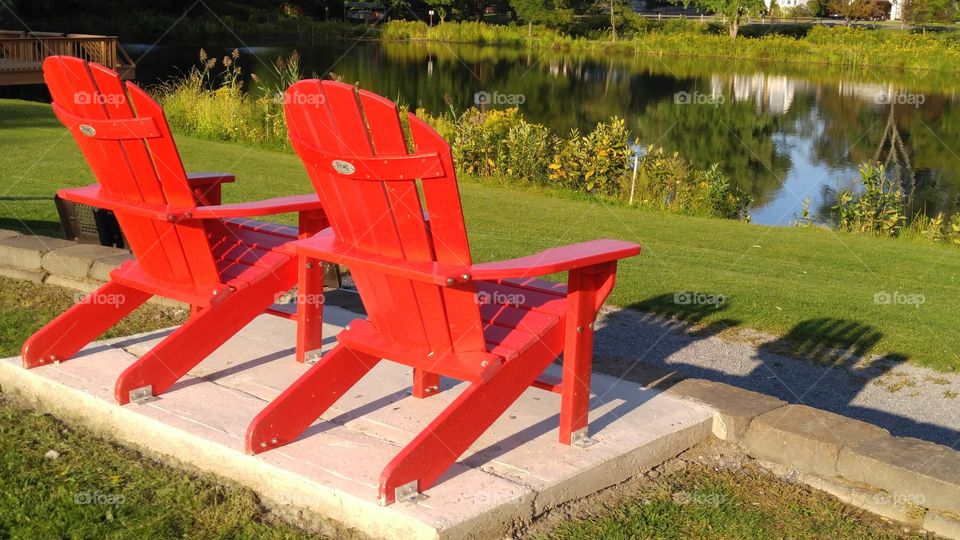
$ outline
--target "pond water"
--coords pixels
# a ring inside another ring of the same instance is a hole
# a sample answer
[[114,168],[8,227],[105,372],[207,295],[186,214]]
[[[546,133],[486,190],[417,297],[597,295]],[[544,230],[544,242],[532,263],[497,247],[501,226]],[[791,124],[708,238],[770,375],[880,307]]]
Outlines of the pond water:
[[[793,64],[768,64],[712,59],[690,59],[642,54],[588,54],[444,44],[331,41],[241,49],[244,70],[269,80],[273,60],[297,48],[306,75],[333,73],[393,100],[438,113],[452,107],[459,112],[479,100],[493,107],[518,106],[528,120],[542,123],[562,134],[576,128],[584,133],[613,116],[622,117],[641,148],[652,144],[678,153],[704,168],[717,161],[735,184],[753,198],[751,217],[756,224],[787,225],[795,222],[808,198],[813,214],[826,220],[835,190],[850,186],[860,162],[882,160],[911,197],[914,211],[954,213],[960,189],[960,101],[955,74],[862,70]],[[185,71],[195,64],[200,45],[149,49],[132,46],[134,58],[142,55],[137,73],[142,83],[150,84]],[[207,50],[221,55],[228,51],[214,47]]]

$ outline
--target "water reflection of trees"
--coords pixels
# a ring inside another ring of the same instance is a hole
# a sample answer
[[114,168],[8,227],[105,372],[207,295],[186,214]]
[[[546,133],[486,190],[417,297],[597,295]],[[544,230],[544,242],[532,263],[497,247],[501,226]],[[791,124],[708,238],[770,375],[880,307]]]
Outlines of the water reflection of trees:
[[[949,215],[957,210],[960,191],[960,176],[957,172],[960,161],[954,149],[960,147],[959,111],[944,96],[923,95],[924,103],[920,106],[898,103],[898,96],[905,96],[888,86],[850,85],[856,88],[823,90],[819,96],[817,114],[822,128],[815,140],[812,159],[828,166],[843,162],[855,163],[878,161],[886,165],[888,173],[897,181],[909,198],[911,215],[921,211],[932,216],[942,212]],[[877,94],[891,97],[877,99]]]
[[[791,136],[812,142],[812,154],[802,158],[828,169],[848,169],[853,165],[873,159],[889,145],[889,122],[893,123],[911,172],[907,186],[914,191],[914,206],[930,213],[953,210],[958,195],[958,160],[954,152],[960,149],[960,108],[951,107],[951,98],[929,92],[922,107],[896,106],[891,120],[889,106],[878,105],[873,98],[876,88],[904,87],[939,90],[949,95],[951,82],[933,73],[918,80],[901,72],[867,71],[826,66],[806,67],[788,64],[765,65],[731,60],[723,63],[693,59],[551,51],[435,43],[365,44],[343,56],[344,48],[333,45],[302,52],[307,72],[335,71],[345,79],[412,106],[422,106],[435,113],[447,110],[446,94],[459,111],[471,105],[477,90],[523,95],[523,115],[562,134],[575,127],[585,131],[613,116],[623,116],[642,144],[655,144],[680,153],[701,168],[718,161],[736,184],[762,206],[777,190],[794,165],[785,137]],[[677,106],[674,94],[695,89],[705,93],[719,92],[731,101],[721,106]],[[760,91],[775,83],[783,85],[790,95],[775,104],[770,98],[735,101],[744,88]]]
[[764,204],[766,197],[780,186],[791,166],[790,155],[775,143],[775,134],[783,128],[779,120],[768,114],[758,114],[752,102],[737,102],[720,106],[706,104],[679,106],[671,100],[654,102],[642,113],[636,116],[630,126],[644,142],[653,143],[679,153],[699,167],[705,167],[714,162],[718,162],[739,188],[753,197],[757,203]]

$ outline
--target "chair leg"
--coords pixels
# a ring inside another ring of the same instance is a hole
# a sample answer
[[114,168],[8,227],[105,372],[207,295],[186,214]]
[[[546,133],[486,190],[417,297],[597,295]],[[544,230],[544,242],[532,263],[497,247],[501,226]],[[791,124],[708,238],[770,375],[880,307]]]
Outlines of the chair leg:
[[297,326],[296,360],[301,363],[318,358],[322,344],[324,276],[324,265],[321,261],[300,255],[297,260],[298,268]]
[[201,310],[123,372],[116,383],[115,398],[120,405],[131,402],[131,391],[149,388],[151,395],[159,395],[180,379],[190,370],[240,330],[273,303],[276,291],[285,290],[292,287],[292,280],[283,277],[286,272],[267,273],[258,281],[240,289],[221,295],[216,302]]
[[571,271],[568,278],[567,312],[566,313],[560,420],[559,441],[567,445],[587,439],[588,418],[594,333],[593,324],[596,314],[597,274],[588,272],[589,269]]
[[439,393],[440,387],[440,375],[415,367],[413,376],[412,395],[417,398],[425,398]]
[[122,285],[113,281],[109,281],[75,305],[57,317],[27,339],[22,348],[22,360],[24,368],[31,368],[57,361],[67,360],[149,299],[151,294]]
[[341,344],[327,353],[257,415],[248,427],[246,435],[246,450],[248,454],[257,454],[295,440],[321,415],[381,360],[373,356],[348,349]]
[[380,478],[379,499],[381,505],[388,505],[396,500],[398,487],[405,493],[421,492],[432,486],[439,478],[506,410],[531,384],[557,356],[560,350],[562,335],[557,330],[519,357],[507,362],[486,381],[472,383],[430,424],[387,465]]

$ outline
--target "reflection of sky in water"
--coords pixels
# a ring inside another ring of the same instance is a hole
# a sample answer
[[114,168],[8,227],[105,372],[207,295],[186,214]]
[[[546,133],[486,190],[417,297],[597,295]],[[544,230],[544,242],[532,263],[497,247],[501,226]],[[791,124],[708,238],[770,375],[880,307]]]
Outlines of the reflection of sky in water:
[[796,136],[783,136],[781,145],[790,155],[793,165],[789,173],[784,179],[782,186],[772,194],[768,203],[751,209],[750,213],[753,223],[773,225],[791,225],[797,221],[802,214],[805,199],[809,198],[811,215],[816,218],[817,210],[825,204],[833,204],[825,200],[826,188],[836,189],[848,185],[850,179],[856,177],[857,167],[839,165],[833,168],[809,158],[813,153],[812,140]]

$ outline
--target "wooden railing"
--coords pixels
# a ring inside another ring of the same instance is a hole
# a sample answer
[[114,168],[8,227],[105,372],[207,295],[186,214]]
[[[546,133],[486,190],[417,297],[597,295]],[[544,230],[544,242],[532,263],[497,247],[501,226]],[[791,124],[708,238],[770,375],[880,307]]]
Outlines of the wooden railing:
[[[80,34],[31,33],[21,32],[0,31],[0,85],[4,75],[21,74],[15,79],[9,77],[7,81],[28,79],[33,73],[39,77],[38,83],[43,81],[40,75],[42,63],[45,58],[56,55],[67,55],[98,63],[120,72],[124,78],[133,78],[135,66],[133,61],[118,43],[117,37]],[[8,84],[27,84],[22,82],[8,82]]]

